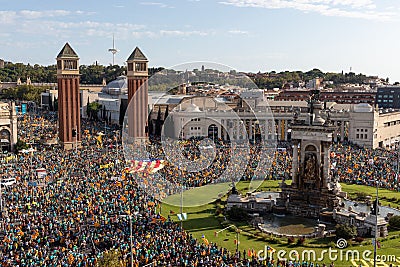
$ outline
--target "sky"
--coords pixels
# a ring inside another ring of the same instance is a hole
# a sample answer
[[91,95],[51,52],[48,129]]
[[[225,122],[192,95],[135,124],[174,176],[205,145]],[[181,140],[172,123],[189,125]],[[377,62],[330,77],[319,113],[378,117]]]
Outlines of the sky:
[[325,72],[352,72],[391,78],[390,82],[400,81],[400,51],[399,47],[400,37],[398,30],[400,26],[400,1],[396,0],[196,0],[176,0],[172,1],[160,0],[109,0],[71,0],[67,1],[53,0],[28,1],[24,0],[0,0],[0,58],[6,61],[45,65],[55,64],[55,57],[67,41],[80,56],[80,64],[92,64],[96,62],[105,65],[112,64],[112,54],[107,50],[113,46],[113,34],[115,38],[115,47],[118,51],[115,57],[115,64],[123,65],[135,47],[138,46],[148,58],[150,67],[169,67],[187,62],[206,61],[227,65],[239,71],[259,72],[293,70],[307,71],[316,67]]

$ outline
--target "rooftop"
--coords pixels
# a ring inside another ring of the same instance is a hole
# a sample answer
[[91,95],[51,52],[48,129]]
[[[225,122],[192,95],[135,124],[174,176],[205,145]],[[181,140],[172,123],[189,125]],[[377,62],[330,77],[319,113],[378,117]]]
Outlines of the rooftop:
[[59,53],[57,57],[58,58],[78,58],[78,55],[76,53],[69,44],[70,43],[66,43],[62,49]]
[[128,58],[127,61],[136,60],[142,60],[147,61],[147,59],[140,49],[137,46],[132,53]]

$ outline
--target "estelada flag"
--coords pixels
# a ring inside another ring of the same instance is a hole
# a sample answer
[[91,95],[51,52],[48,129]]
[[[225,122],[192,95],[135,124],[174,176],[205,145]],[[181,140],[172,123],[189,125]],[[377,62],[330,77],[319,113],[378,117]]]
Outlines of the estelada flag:
[[248,257],[252,257],[252,252],[249,248],[247,253]]
[[208,246],[209,245],[209,241],[208,240],[203,233],[202,238],[203,242]]

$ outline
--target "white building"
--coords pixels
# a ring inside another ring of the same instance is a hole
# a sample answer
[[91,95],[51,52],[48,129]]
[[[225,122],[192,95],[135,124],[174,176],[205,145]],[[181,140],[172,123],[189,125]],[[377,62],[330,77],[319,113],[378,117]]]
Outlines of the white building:
[[[157,124],[164,123],[166,109],[170,112],[174,128],[167,132],[177,138],[205,137],[240,140],[263,138],[270,140],[289,141],[291,136],[290,124],[293,120],[293,114],[296,109],[300,111],[300,120],[309,120],[307,101],[275,101],[265,95],[262,90],[242,90],[239,95],[227,93],[214,97],[202,97],[182,94],[176,95],[170,95],[160,92],[149,92],[149,106],[150,114],[149,129],[153,135]],[[325,104],[332,122],[337,128],[334,134],[334,141],[349,141],[355,144],[372,148],[394,148],[400,141],[400,111],[389,109],[383,109],[379,110],[365,103],[355,104],[337,104],[333,102]],[[101,92],[97,89],[91,91],[88,85],[81,90],[81,113],[83,118],[87,117],[86,111],[88,102],[98,101],[106,110],[100,111],[97,117],[111,119],[112,124],[121,122],[120,112],[125,112],[127,105],[127,81],[125,76],[121,76],[102,88]],[[57,98],[54,92],[42,93],[42,106],[49,105],[47,100],[43,101],[44,96],[53,100]],[[161,121],[157,123],[158,109],[162,113]],[[322,113],[323,118],[327,118],[327,113]]]
[[[174,99],[173,104],[169,105],[169,110],[174,126],[174,138],[206,137],[228,139],[228,137],[238,140],[261,138],[260,134],[265,132],[264,140],[271,140],[275,138],[280,141],[290,141],[291,133],[290,125],[293,120],[293,115],[296,109],[300,111],[299,120],[309,120],[308,107],[306,101],[282,101],[264,100],[255,92],[251,94],[242,94],[242,102],[233,103],[222,97],[213,98],[209,97],[179,96],[180,102],[176,103],[178,99]],[[390,110],[379,110],[366,103],[354,104],[338,104],[330,102],[326,104],[326,111],[321,115],[325,118],[329,115],[331,121],[337,128],[334,134],[334,141],[349,141],[355,144],[371,148],[394,148],[400,141],[400,111]],[[168,107],[169,100],[168,96],[163,96],[162,112]],[[151,117],[153,121],[157,118],[157,102]]]
[[0,102],[0,150],[5,151],[14,151],[14,147],[17,142],[17,118],[15,106],[13,102],[9,104],[8,103]]

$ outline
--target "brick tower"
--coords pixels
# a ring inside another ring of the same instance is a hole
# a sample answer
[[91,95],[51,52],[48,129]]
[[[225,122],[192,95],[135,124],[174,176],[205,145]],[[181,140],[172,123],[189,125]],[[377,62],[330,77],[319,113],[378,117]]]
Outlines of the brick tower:
[[146,138],[147,134],[148,99],[148,89],[147,85],[148,75],[148,60],[137,46],[127,60],[127,69],[128,91],[128,101],[129,103],[127,112],[128,116],[128,133],[129,137],[133,137],[135,139],[142,139]]
[[65,150],[66,149],[71,149],[75,147],[80,146],[81,142],[80,102],[79,85],[79,58],[78,56],[68,43],[66,43],[60,52],[57,57],[57,71],[58,93],[58,104],[59,126],[59,138]]

